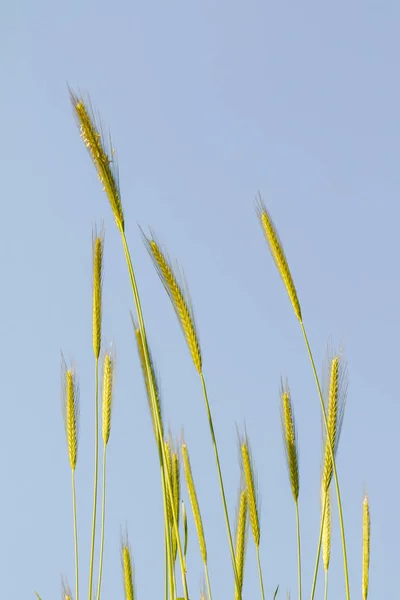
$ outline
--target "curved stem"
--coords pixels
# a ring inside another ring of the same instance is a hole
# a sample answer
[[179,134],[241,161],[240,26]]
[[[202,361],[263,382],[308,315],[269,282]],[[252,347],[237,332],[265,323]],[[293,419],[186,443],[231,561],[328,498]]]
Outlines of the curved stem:
[[333,447],[332,441],[329,430],[326,412],[321,389],[314,361],[304,325],[302,321],[300,323],[303,335],[306,345],[314,376],[318,391],[323,418],[326,431],[326,437],[331,454],[334,478],[335,483],[338,506],[343,555],[346,595],[346,599],[350,600],[349,578],[348,571],[347,553],[346,546],[344,524],[340,490]]
[[260,560],[259,546],[256,547],[257,561],[258,569],[260,585],[261,592],[261,596],[262,600],[265,600],[264,588],[262,572]]
[[224,487],[222,476],[216,439],[214,430],[212,417],[210,408],[205,380],[203,375],[201,372],[200,376],[207,413],[209,425],[214,451],[218,474],[220,488],[223,505],[226,527],[227,531],[232,563],[236,586],[238,593],[239,600],[241,600],[241,592],[237,570],[235,555],[230,525]]
[[296,521],[297,539],[297,543],[298,565],[298,594],[299,600],[302,600],[302,588],[301,565],[301,550],[300,529],[299,508],[298,503],[298,499],[295,504],[296,512]]
[[74,541],[75,555],[75,596],[76,600],[79,600],[79,588],[78,555],[78,546],[77,523],[76,496],[75,485],[75,470],[72,470],[72,492],[73,514]]
[[90,562],[89,577],[89,584],[88,599],[91,600],[92,596],[93,579],[94,559],[95,537],[96,529],[97,507],[98,470],[98,440],[99,418],[99,409],[98,405],[99,399],[98,381],[99,377],[99,361],[96,356],[95,365],[95,443],[94,452],[95,456],[94,465],[94,479],[93,502],[92,530]]
[[101,528],[101,542],[100,547],[99,570],[99,574],[97,592],[97,600],[100,600],[101,586],[102,577],[103,561],[104,548],[105,530],[105,515],[106,493],[106,446],[104,443],[103,456],[103,464],[102,487],[102,505]]
[[185,565],[179,533],[178,521],[173,499],[172,483],[169,475],[165,470],[165,465],[167,464],[165,447],[163,441],[163,434],[160,419],[156,405],[156,397],[152,377],[149,353],[146,332],[139,294],[128,246],[124,230],[120,229],[121,236],[133,294],[139,326],[143,341],[144,354],[147,377],[150,383],[150,391],[152,410],[155,417],[156,430],[162,457],[162,467],[164,470],[165,479],[168,495],[170,499],[173,522],[173,526],[177,541],[178,550],[184,595],[185,600],[189,600],[189,596],[187,584]]

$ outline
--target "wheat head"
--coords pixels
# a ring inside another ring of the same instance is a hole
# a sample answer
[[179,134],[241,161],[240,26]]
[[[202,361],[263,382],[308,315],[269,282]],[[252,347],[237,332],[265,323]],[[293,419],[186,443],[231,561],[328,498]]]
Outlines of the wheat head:
[[292,492],[295,503],[297,503],[299,494],[299,475],[298,452],[294,415],[290,392],[289,386],[281,381],[281,420],[284,443],[286,457]]
[[362,564],[362,596],[363,600],[367,600],[369,585],[369,576],[370,554],[370,525],[371,527],[370,518],[369,499],[366,493],[363,500],[363,548],[362,557],[363,555]]
[[153,239],[148,238],[143,234],[144,241],[155,267],[174,308],[185,337],[195,366],[200,375],[202,372],[202,359],[198,334],[196,328],[194,313],[188,288],[186,283],[180,284],[179,280],[174,271],[166,255],[162,252],[158,243]]
[[240,597],[243,587],[244,573],[244,569],[246,549],[248,522],[248,508],[247,491],[242,483],[240,487],[238,497],[239,495],[236,520],[236,542],[235,555],[239,586],[239,591],[235,589],[235,596],[236,600]]
[[325,572],[327,572],[329,568],[331,553],[331,523],[332,519],[331,508],[331,490],[330,486],[326,492],[324,486],[325,485],[321,485],[321,500],[322,514],[324,509],[324,502],[325,504],[325,512],[322,533],[322,551],[323,563]]
[[258,501],[257,486],[256,476],[247,434],[239,439],[240,447],[241,465],[247,492],[247,498],[250,521],[254,542],[257,549],[259,548],[260,542],[260,527]]
[[286,257],[276,229],[270,216],[261,198],[260,194],[257,210],[258,216],[272,255],[287,291],[295,313],[299,321],[302,322],[302,316],[301,309],[296,290]]
[[115,356],[113,352],[109,351],[104,355],[103,372],[103,384],[102,407],[102,433],[104,445],[108,445],[111,427],[111,418],[113,402],[114,373],[115,371]]
[[113,212],[116,223],[120,231],[124,232],[124,218],[118,180],[118,169],[115,154],[110,141],[110,151],[107,153],[104,138],[101,132],[101,128],[97,128],[91,109],[85,103],[82,97],[77,96],[74,92],[70,90],[70,97],[77,123],[80,130],[81,137],[88,150],[96,169],[103,188],[107,195]]
[[93,349],[96,360],[99,358],[101,345],[102,308],[102,286],[103,264],[104,242],[104,234],[102,233],[98,235],[96,228],[93,233],[93,239],[92,244],[93,252],[93,313],[92,317],[93,341]]
[[121,541],[121,558],[123,573],[123,579],[125,596],[125,600],[134,600],[134,585],[133,568],[131,556],[131,551],[127,536]]
[[62,360],[62,404],[63,414],[67,443],[70,466],[73,471],[75,471],[77,462],[79,425],[79,390],[74,370],[71,368],[68,369],[63,358]]
[[204,564],[207,564],[207,552],[205,539],[203,525],[196,491],[193,478],[187,446],[183,441],[181,447],[183,460],[184,470],[188,493],[191,505],[197,532],[200,551]]

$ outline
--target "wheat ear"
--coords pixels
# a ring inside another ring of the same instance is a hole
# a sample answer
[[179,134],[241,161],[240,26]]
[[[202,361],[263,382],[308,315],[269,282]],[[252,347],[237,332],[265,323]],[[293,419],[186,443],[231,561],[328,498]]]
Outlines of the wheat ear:
[[110,147],[108,151],[101,131],[101,127],[97,127],[91,108],[86,105],[82,97],[78,97],[75,93],[70,90],[70,97],[77,123],[80,130],[81,138],[88,150],[96,169],[103,188],[107,195],[111,206],[118,229],[122,232],[124,231],[124,218],[120,194],[118,176],[118,168],[115,153],[110,140]]
[[79,572],[78,549],[77,520],[76,495],[75,484],[75,473],[77,461],[78,448],[79,390],[74,370],[67,367],[64,359],[62,357],[62,403],[63,413],[67,442],[69,459],[71,470],[71,480],[73,513],[74,544],[75,554],[75,599],[79,600]]
[[253,459],[247,433],[241,437],[239,437],[240,451],[242,471],[246,487],[249,516],[253,538],[255,544],[261,593],[262,600],[264,600],[265,596],[259,549],[260,545],[260,527],[258,499],[257,480]]
[[366,493],[363,500],[363,523],[362,568],[362,596],[363,600],[367,600],[369,585],[369,577],[370,555],[370,529],[371,525],[370,518],[369,499]]
[[92,326],[93,332],[92,336],[93,340],[93,348],[95,359],[99,359],[101,344],[102,314],[102,290],[103,268],[104,240],[104,233],[98,234],[96,229],[94,229],[92,247],[93,245],[93,307]]
[[296,431],[293,408],[291,399],[290,390],[288,384],[281,382],[281,391],[280,395],[281,399],[281,421],[284,444],[289,476],[293,498],[295,503],[297,503],[299,494],[299,476],[298,453]]
[[[246,550],[248,525],[248,508],[247,491],[242,480],[239,490],[238,497],[238,502],[236,520],[236,549],[235,553],[236,559],[236,565],[239,582],[240,593],[242,593],[244,576],[244,570]],[[235,588],[235,599],[237,600],[239,596],[239,592]]]
[[331,490],[329,487],[328,491],[325,491],[324,486],[321,486],[321,502],[322,510],[325,504],[325,512],[323,524],[322,541],[322,549],[323,563],[325,572],[327,572],[329,568],[331,553],[331,522],[332,518],[331,509]]
[[202,557],[203,563],[207,563],[207,552],[204,532],[202,519],[193,477],[187,446],[183,441],[181,447],[186,483],[190,502],[192,509],[194,519],[197,533],[201,557]]
[[[178,520],[179,520],[180,504],[180,469],[179,454],[178,450],[174,448],[172,455],[172,482],[173,494],[175,513]],[[175,564],[177,553],[177,542],[176,537],[174,532],[172,530],[172,559]]]
[[128,539],[127,535],[121,540],[121,558],[123,574],[123,581],[125,597],[125,600],[134,600],[135,595],[134,590],[134,576],[132,559],[131,554],[131,550]]

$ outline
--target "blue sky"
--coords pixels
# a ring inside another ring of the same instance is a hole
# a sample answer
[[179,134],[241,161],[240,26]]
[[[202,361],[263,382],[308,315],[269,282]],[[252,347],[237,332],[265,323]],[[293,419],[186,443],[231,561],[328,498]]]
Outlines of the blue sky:
[[[19,0],[4,7],[0,28],[2,64],[1,126],[2,204],[0,255],[2,285],[0,318],[2,390],[0,553],[3,597],[31,599],[36,588],[45,600],[58,596],[61,574],[74,581],[70,478],[60,406],[60,350],[75,363],[81,387],[81,432],[77,479],[82,595],[86,595],[92,492],[93,358],[91,348],[91,236],[94,223],[105,224],[104,338],[115,343],[118,359],[112,432],[109,447],[108,512],[103,599],[123,597],[119,552],[120,527],[128,526],[135,561],[138,598],[161,597],[163,587],[162,508],[156,451],[129,316],[132,300],[120,241],[106,200],[74,124],[66,83],[89,94],[112,134],[119,158],[121,190],[129,241],[138,278],[151,346],[160,376],[166,420],[177,435],[184,426],[204,520],[214,597],[223,599],[232,593],[231,567],[215,468],[200,385],[174,314],[144,248],[137,225],[150,226],[184,268],[193,297],[232,521],[239,475],[235,424],[246,424],[257,466],[262,507],[261,554],[267,598],[278,584],[296,597],[295,517],[285,465],[279,418],[279,384],[282,374],[290,381],[299,435],[304,593],[309,594],[318,533],[321,436],[318,401],[301,334],[254,215],[255,195],[260,190],[278,228],[292,269],[317,365],[322,365],[329,339],[346,350],[351,381],[338,461],[349,555],[352,595],[360,598],[361,566],[361,502],[365,488],[370,496],[372,521],[371,598],[393,597],[397,592],[399,513],[398,445],[399,283],[398,261],[400,98],[398,71],[400,6],[389,0],[318,2],[132,2]],[[344,598],[343,572],[337,516],[335,511],[330,598]],[[190,517],[189,567],[191,598],[197,598],[201,567],[193,523]],[[249,542],[243,598],[258,596],[258,586],[254,547]]]

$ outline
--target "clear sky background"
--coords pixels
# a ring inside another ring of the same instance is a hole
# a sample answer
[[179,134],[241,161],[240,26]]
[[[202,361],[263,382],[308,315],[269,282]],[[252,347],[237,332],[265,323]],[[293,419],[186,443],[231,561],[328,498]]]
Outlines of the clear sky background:
[[[91,342],[91,226],[104,222],[106,233],[104,296],[104,338],[116,344],[118,363],[109,462],[108,512],[103,599],[123,598],[119,551],[120,530],[127,525],[134,555],[138,599],[163,597],[163,545],[162,506],[156,449],[129,317],[133,304],[120,240],[107,202],[74,123],[66,84],[88,93],[110,131],[119,157],[121,189],[129,241],[140,287],[151,346],[160,376],[166,421],[177,436],[184,426],[204,518],[214,598],[232,598],[233,582],[215,466],[200,385],[175,316],[142,243],[137,225],[150,226],[185,270],[193,297],[232,521],[239,478],[235,425],[246,423],[258,472],[262,512],[261,556],[268,599],[277,585],[296,596],[295,516],[285,464],[279,420],[279,377],[289,377],[297,420],[300,455],[304,596],[309,596],[318,533],[321,432],[318,399],[300,330],[255,217],[255,195],[260,190],[279,230],[293,272],[317,365],[322,366],[328,341],[345,348],[350,374],[349,396],[338,457],[353,598],[361,596],[361,506],[364,489],[370,494],[372,525],[370,599],[397,598],[399,558],[399,304],[400,90],[398,75],[400,6],[395,0],[316,2],[209,1],[135,2],[17,0],[3,5],[0,23],[1,77],[0,363],[1,381],[1,459],[0,530],[1,597],[31,599],[36,588],[45,600],[58,598],[61,574],[74,583],[70,474],[60,406],[60,351],[77,366],[81,391],[81,430],[77,478],[82,594],[86,597],[92,500],[94,363]],[[335,510],[330,598],[345,598],[337,515]],[[202,568],[191,513],[188,570],[192,599],[197,597]],[[254,547],[249,539],[243,598],[259,597]]]

